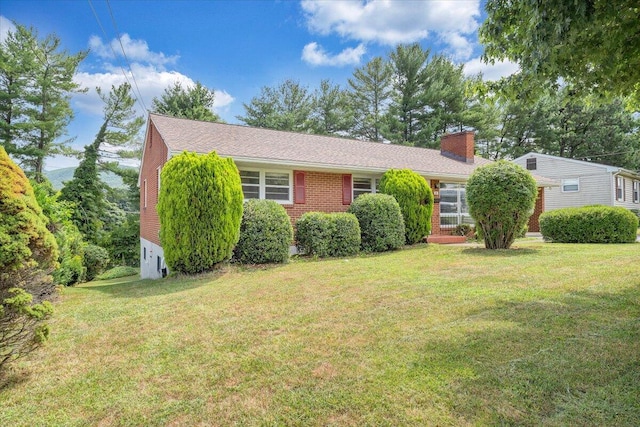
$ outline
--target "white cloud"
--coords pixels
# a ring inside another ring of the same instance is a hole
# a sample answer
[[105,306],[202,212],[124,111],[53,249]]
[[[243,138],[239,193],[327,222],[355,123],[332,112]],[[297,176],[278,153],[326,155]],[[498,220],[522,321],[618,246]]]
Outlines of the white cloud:
[[134,40],[125,32],[120,38],[120,43],[117,38],[112,40],[106,45],[99,36],[91,36],[89,43],[90,50],[102,58],[114,60],[117,57],[123,57],[123,49],[129,61],[147,63],[162,67],[168,64],[175,64],[179,57],[178,55],[168,56],[161,52],[152,52],[149,47],[146,41],[138,39]]
[[[74,105],[79,109],[93,115],[101,116],[104,104],[95,91],[95,87],[100,87],[103,93],[107,94],[113,86],[128,82],[134,85],[135,93],[140,93],[142,101],[137,104],[138,114],[146,114],[139,104],[143,104],[150,110],[153,98],[161,95],[166,88],[177,82],[181,83],[185,88],[195,85],[195,81],[185,75],[175,71],[160,70],[153,66],[133,63],[132,68],[135,78],[136,87],[130,74],[132,73],[127,72],[127,79],[120,68],[109,64],[105,64],[105,72],[101,73],[78,72],[73,79],[83,87],[89,88],[89,92],[82,94],[76,94],[73,99]],[[235,98],[223,90],[215,90],[214,110],[228,106]]]
[[10,32],[14,32],[16,28],[14,24],[8,19],[0,14],[0,43],[3,43],[7,37],[8,33]]
[[347,48],[338,54],[331,56],[320,46],[316,42],[312,42],[304,46],[302,54],[302,59],[306,62],[313,66],[336,66],[355,65],[359,64],[362,56],[366,53],[366,49],[363,44],[359,44],[356,48]]
[[481,72],[485,80],[495,81],[501,78],[513,74],[519,70],[519,64],[508,61],[500,61],[493,64],[484,63],[481,58],[475,58],[464,63],[464,73],[469,76],[480,74]]
[[301,4],[303,9],[309,30],[323,35],[336,34],[346,38],[366,42],[375,42],[385,45],[393,46],[402,43],[408,43],[427,39],[433,33],[450,46],[452,55],[466,59],[471,55],[472,45],[470,41],[464,44],[465,35],[473,35],[479,26],[480,0],[464,0],[452,1],[444,0],[422,1],[402,1],[382,0],[360,1],[339,1],[303,0]]
[[474,47],[474,43],[459,33],[453,32],[441,34],[440,40],[447,45],[446,53],[450,55],[455,60],[466,60],[472,56]]

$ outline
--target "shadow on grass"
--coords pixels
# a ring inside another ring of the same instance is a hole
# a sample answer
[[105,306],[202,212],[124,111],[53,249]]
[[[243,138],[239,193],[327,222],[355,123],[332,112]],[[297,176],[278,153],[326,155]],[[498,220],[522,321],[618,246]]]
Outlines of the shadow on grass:
[[531,301],[504,301],[496,306],[480,307],[457,320],[445,337],[429,341],[421,350],[422,355],[410,366],[414,373],[436,377],[448,384],[446,394],[454,414],[473,423],[481,420],[481,424],[498,425],[640,425],[640,405],[636,402],[640,391],[640,334],[638,326],[640,283],[619,293],[606,293],[583,291],[566,293],[555,298]]
[[464,248],[462,252],[466,255],[485,257],[513,257],[530,255],[534,255],[539,253],[539,249],[527,248],[521,248],[513,247],[510,249],[487,249],[483,247]]
[[136,276],[87,283],[77,287],[83,289],[102,292],[118,298],[137,298],[161,295],[167,295],[197,288],[215,281],[228,272],[228,268],[218,271],[205,273],[194,275],[173,275],[166,278],[153,280],[151,279],[140,279]]

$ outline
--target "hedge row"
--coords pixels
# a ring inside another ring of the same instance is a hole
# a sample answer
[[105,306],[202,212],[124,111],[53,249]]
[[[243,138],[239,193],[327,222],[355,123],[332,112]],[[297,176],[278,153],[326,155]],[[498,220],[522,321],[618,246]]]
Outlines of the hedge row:
[[638,226],[638,219],[632,212],[625,208],[596,205],[576,208],[564,208],[543,213],[540,217],[540,230],[545,240],[562,243],[632,243],[636,241],[636,234]]

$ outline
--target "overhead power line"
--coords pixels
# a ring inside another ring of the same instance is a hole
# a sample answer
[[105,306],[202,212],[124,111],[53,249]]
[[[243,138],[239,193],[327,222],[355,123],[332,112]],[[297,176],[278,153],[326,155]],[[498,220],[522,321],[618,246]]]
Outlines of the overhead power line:
[[[148,111],[145,105],[138,87],[135,77],[125,53],[119,34],[116,26],[116,32],[118,40],[122,49],[123,54],[130,70],[132,79],[134,82],[133,86],[131,83],[124,68],[120,64],[119,66],[125,79],[129,85],[130,85],[133,89],[135,85],[134,93],[134,97],[138,103],[143,109],[144,112]],[[87,0],[91,8],[95,18],[105,38],[106,43],[108,44],[115,59],[117,56],[116,52],[112,45],[109,41],[109,37],[103,26],[95,9],[93,5],[92,0]],[[111,8],[107,0],[107,4],[113,20],[114,25],[115,27],[115,21],[111,12]]]

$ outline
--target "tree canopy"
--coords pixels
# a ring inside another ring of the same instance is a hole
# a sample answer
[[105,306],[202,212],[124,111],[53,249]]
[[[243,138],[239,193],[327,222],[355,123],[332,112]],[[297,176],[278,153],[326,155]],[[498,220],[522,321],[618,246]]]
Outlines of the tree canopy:
[[60,140],[66,133],[66,128],[73,116],[73,112],[70,106],[70,97],[72,93],[81,91],[80,87],[73,79],[79,64],[87,55],[86,50],[72,55],[60,49],[60,39],[52,34],[40,40],[36,30],[16,24],[16,31],[8,33],[6,40],[0,44],[0,141],[10,155],[14,157],[28,174],[40,182],[44,179],[43,172],[45,159],[55,154],[68,153],[70,140]]
[[640,13],[640,4],[635,0],[585,0],[545,2],[488,0],[486,6],[488,17],[480,29],[480,40],[485,46],[484,58],[490,62],[506,59],[516,62],[520,65],[524,82],[530,88],[553,85],[557,84],[560,79],[581,89],[594,92],[605,97],[633,95],[636,108],[640,105]]
[[192,87],[183,87],[180,82],[176,82],[171,86],[166,88],[160,98],[155,97],[152,102],[152,110],[157,113],[171,116],[203,121],[220,122],[220,117],[212,111],[215,98],[215,94],[213,90],[209,89],[198,82]]

